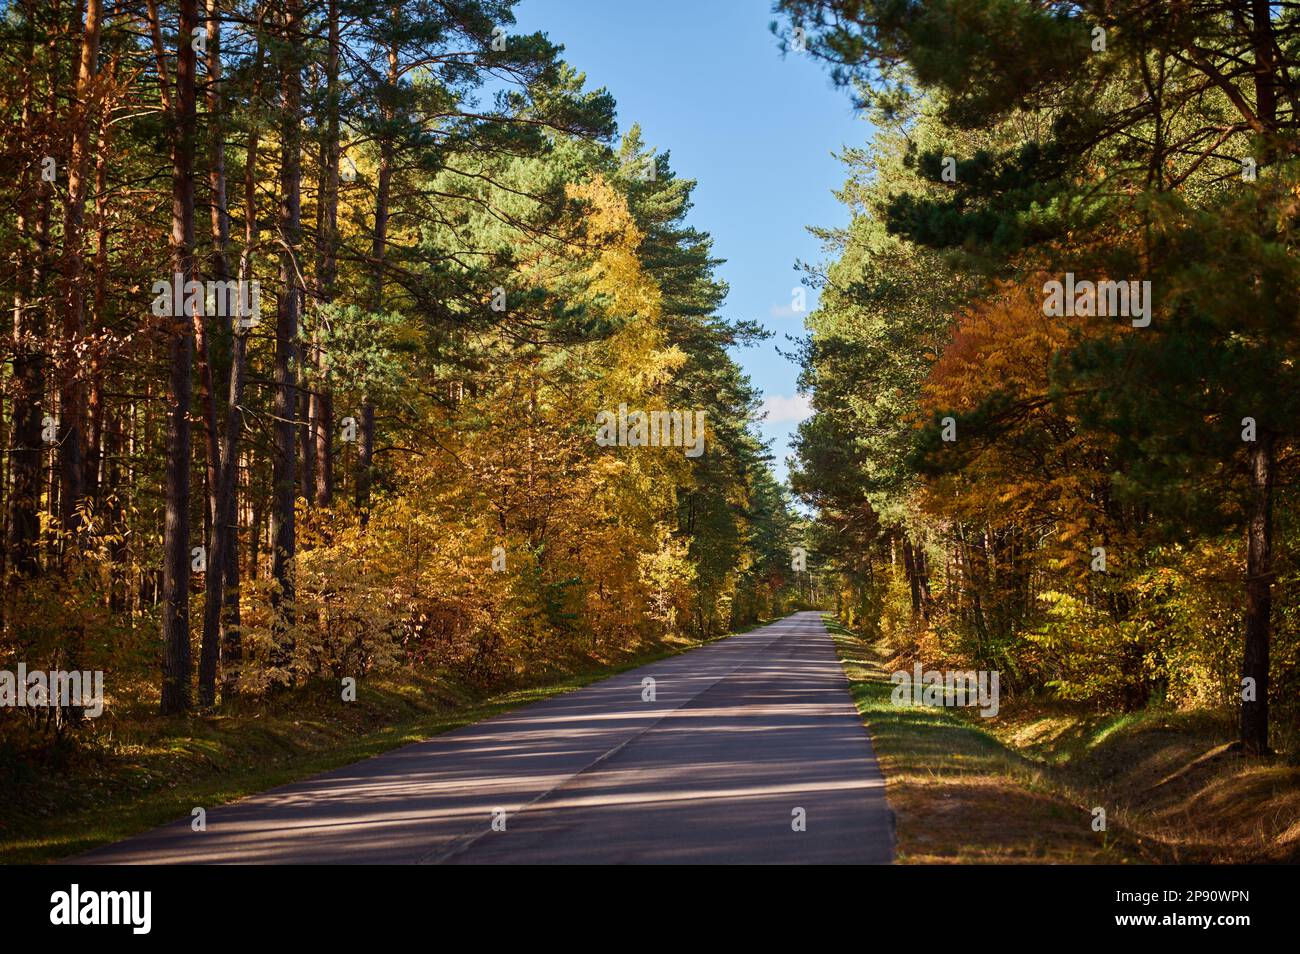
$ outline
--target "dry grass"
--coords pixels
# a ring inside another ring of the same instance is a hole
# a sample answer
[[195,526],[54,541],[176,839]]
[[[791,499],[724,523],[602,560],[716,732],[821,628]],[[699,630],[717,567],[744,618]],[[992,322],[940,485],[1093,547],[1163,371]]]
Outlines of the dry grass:
[[[885,656],[828,618],[859,709],[870,729],[887,781],[887,796],[897,817],[898,857],[902,863],[1019,863],[1295,862],[1300,859],[1300,769],[1274,761],[1246,760],[1231,747],[1232,727],[1220,714],[1156,712],[1106,717],[1064,705],[1015,706],[1004,701],[999,717],[984,721],[965,710],[893,706]],[[1107,832],[1092,831],[1094,806],[1106,809]]]

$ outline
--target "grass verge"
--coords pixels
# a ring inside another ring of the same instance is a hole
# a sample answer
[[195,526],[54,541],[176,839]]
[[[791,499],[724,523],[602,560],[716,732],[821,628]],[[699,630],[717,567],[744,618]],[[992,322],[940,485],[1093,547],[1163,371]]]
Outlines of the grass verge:
[[[1223,744],[1228,727],[1204,714],[1152,713],[1121,717],[1101,717],[1045,709],[1016,711],[1005,703],[997,720],[972,719],[964,709],[894,706],[886,653],[857,637],[828,615],[827,622],[849,680],[853,698],[868,727],[887,782],[886,794],[897,820],[897,860],[902,863],[1138,863],[1295,860],[1300,837],[1300,770],[1285,765],[1249,763],[1233,755]],[[1093,831],[1094,807],[1106,809],[1106,831]]]

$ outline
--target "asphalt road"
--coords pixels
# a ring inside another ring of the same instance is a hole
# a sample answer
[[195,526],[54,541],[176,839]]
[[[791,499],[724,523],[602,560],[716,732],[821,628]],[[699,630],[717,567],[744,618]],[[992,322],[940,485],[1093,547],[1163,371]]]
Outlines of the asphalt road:
[[207,831],[192,832],[189,818],[70,860],[76,863],[386,863],[888,863],[892,856],[891,821],[884,797],[884,782],[820,614],[809,612],[625,673],[572,692],[326,773],[207,810]]

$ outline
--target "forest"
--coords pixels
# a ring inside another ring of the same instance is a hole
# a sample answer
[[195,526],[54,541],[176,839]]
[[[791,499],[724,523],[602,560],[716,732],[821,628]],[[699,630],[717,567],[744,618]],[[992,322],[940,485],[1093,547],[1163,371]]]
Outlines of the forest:
[[[340,863],[1241,863],[1300,859],[1300,2],[1257,0],[774,0],[684,8],[493,0],[0,0],[0,287],[9,316],[0,344],[0,861]],[[674,64],[663,29],[681,19],[683,52]]]
[[1300,74],[1300,10],[1290,2],[870,2],[780,0],[778,30],[788,51],[807,49],[873,120],[874,139],[843,151],[848,228],[820,228],[829,261],[805,266],[823,294],[801,347],[803,379],[817,412],[800,426],[794,491],[817,510],[814,550],[834,571],[837,609],[850,623],[912,657],[1000,672],[1003,692],[1022,699],[1052,699],[1096,712],[1206,711],[1234,724],[1235,749],[1247,757],[1296,752],[1300,661],[1296,441],[1300,426],[1300,203]]
[[[725,321],[711,237],[685,223],[694,187],[630,125],[619,135],[612,93],[592,88],[545,34],[515,34],[510,0],[6,0],[0,8],[0,280],[12,321],[3,338],[1,666],[103,674],[106,719],[256,710],[303,687],[390,672],[442,673],[474,688],[510,687],[568,659],[575,668],[653,647],[668,636],[703,642],[786,610],[797,596],[788,553],[802,526],[753,422],[760,398],[730,353],[765,337],[756,323]],[[89,744],[97,730],[84,704],[0,709],[6,748]],[[602,441],[601,422],[617,415],[621,434]]]

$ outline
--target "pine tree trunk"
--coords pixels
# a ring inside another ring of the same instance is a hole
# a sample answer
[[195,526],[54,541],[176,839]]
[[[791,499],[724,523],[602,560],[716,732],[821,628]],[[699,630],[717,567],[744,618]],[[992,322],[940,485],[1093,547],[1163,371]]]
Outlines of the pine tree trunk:
[[[285,13],[281,77],[282,89],[280,205],[278,218],[281,246],[274,369],[274,432],[272,536],[271,572],[277,588],[272,592],[272,604],[281,612],[281,630],[292,622],[295,593],[292,569],[296,548],[295,503],[296,499],[297,373],[294,360],[298,352],[300,287],[296,259],[300,238],[301,214],[301,115],[301,77],[297,49],[299,43],[300,5],[296,0],[288,0]],[[291,648],[287,641],[278,648],[278,665],[286,664]]]
[[930,616],[931,600],[930,575],[929,566],[924,546],[919,545],[914,547],[914,556],[920,600],[920,607],[922,618],[928,620]]
[[[220,430],[211,355],[204,331],[206,322],[200,321],[196,323],[196,341],[200,355],[208,474],[208,521],[210,529],[205,585],[204,611],[199,670],[199,703],[206,708],[216,702],[216,686],[221,644],[221,621],[231,528],[223,490],[226,486],[222,445],[225,433]],[[209,120],[209,184],[211,196],[210,216],[212,245],[209,272],[215,280],[223,282],[229,278],[226,250],[229,235],[226,193],[221,93],[220,30],[220,0],[208,0],[207,19],[207,101]],[[224,337],[230,340],[237,320],[227,310],[222,329]]]
[[375,407],[368,395],[363,398],[361,405],[359,428],[358,474],[356,481],[356,505],[362,527],[368,523],[372,475]]
[[[161,711],[165,714],[181,713],[191,706],[191,655],[189,625],[190,544],[189,533],[191,430],[189,419],[192,391],[193,340],[189,316],[169,318],[169,391],[167,399],[165,505],[162,581],[163,597],[162,633],[164,649]],[[173,160],[172,265],[185,283],[194,278],[194,189],[193,174],[196,130],[196,55],[190,42],[181,42],[177,54],[172,156]],[[179,37],[190,37],[198,24],[197,0],[179,0]],[[159,27],[155,3],[150,4],[156,31]]]
[[[317,289],[318,301],[325,306],[334,301],[337,272],[337,227],[340,180],[340,134],[339,71],[340,40],[338,0],[328,0],[328,52],[326,64],[327,101],[325,135],[321,151],[321,178],[318,223]],[[314,503],[325,508],[331,504],[333,493],[333,401],[329,379],[321,351],[321,330],[318,326],[312,349],[313,363],[317,373],[317,386],[312,392],[309,412],[314,458]]]
[[[1269,718],[1268,710],[1270,634],[1273,572],[1272,565],[1272,510],[1276,460],[1275,435],[1262,431],[1250,446],[1248,457],[1251,488],[1248,513],[1245,630],[1242,677],[1254,682],[1254,700],[1242,702],[1240,714],[1240,741],[1246,754],[1261,755],[1268,753]],[[1266,0],[1252,0],[1252,31],[1254,51],[1258,68],[1255,72],[1256,111],[1259,119],[1272,130],[1277,124],[1276,65],[1274,58],[1276,40],[1272,31],[1272,5]],[[1264,155],[1269,161],[1276,157],[1276,145],[1266,139]],[[1269,229],[1265,234],[1269,240],[1276,240]],[[1266,212],[1262,219],[1267,222],[1271,214]]]
[[[373,266],[371,294],[371,311],[382,311],[388,221],[393,159],[393,148],[390,140],[386,138],[380,143],[380,160],[378,174],[372,253]],[[356,502],[362,524],[367,523],[373,479],[373,464],[375,407],[368,393],[363,397],[360,426],[360,445],[356,486]],[[396,86],[398,79],[398,48],[394,45],[388,49],[386,81],[391,86]],[[393,118],[391,108],[386,106],[383,113],[386,124]]]
[[1243,679],[1254,680],[1254,701],[1243,701],[1240,714],[1240,734],[1242,746],[1248,754],[1260,755],[1268,752],[1268,705],[1272,570],[1272,512],[1275,459],[1274,436],[1262,432],[1250,446],[1249,459],[1251,490],[1247,536],[1247,560],[1245,636],[1242,670]]
[[[109,106],[105,104],[100,113],[97,148],[94,215],[96,242],[94,263],[93,332],[98,339],[105,329],[108,304],[109,264],[109,240],[107,172],[111,130]],[[88,427],[87,453],[84,481],[86,496],[93,501],[99,503],[103,481],[103,446],[105,439],[104,361],[101,342],[97,340],[91,350],[88,375],[90,387],[87,401]]]
[[[222,699],[233,699],[238,693],[239,664],[242,660],[242,642],[240,634],[240,563],[238,521],[238,465],[240,457],[238,438],[243,418],[242,402],[246,364],[248,332],[252,317],[242,316],[232,324],[232,349],[225,424],[221,452],[222,463],[220,501],[222,520],[229,529],[224,552],[224,611],[221,623],[221,653],[224,663]],[[260,234],[257,217],[256,176],[260,139],[260,129],[255,119],[249,128],[243,184],[244,226],[244,246],[238,275],[241,291],[252,278],[253,253]],[[257,46],[253,62],[254,76],[251,99],[260,101],[266,52],[262,39],[263,22],[259,19]],[[259,523],[256,519],[251,522],[251,547],[255,553]]]
[[[44,333],[41,313],[30,301],[40,287],[43,268],[43,251],[39,233],[41,217],[38,213],[34,232],[28,196],[33,192],[33,174],[26,165],[21,172],[17,197],[15,276],[13,307],[13,395],[10,464],[11,483],[9,492],[6,537],[8,571],[22,577],[34,576],[39,568],[36,545],[39,528],[37,513],[40,491],[42,397],[44,392],[44,362],[39,342]],[[35,44],[29,38],[25,55],[26,72],[23,83],[22,126],[30,129],[33,115],[32,101],[36,66]],[[38,177],[42,202],[48,208],[49,185]],[[40,169],[34,161],[30,168]]]
[[902,538],[903,557],[905,573],[909,586],[913,618],[920,617],[922,608],[919,578],[914,551],[909,538],[904,534]]
[[315,360],[312,344],[302,335],[302,318],[307,314],[304,300],[299,311],[300,320],[299,339],[295,363],[299,370],[298,385],[296,389],[295,416],[296,470],[298,477],[297,497],[314,504],[315,494],[315,444],[311,414],[314,392],[308,385],[306,370]]
[[81,529],[79,512],[84,500],[86,422],[86,402],[81,349],[84,335],[84,289],[82,285],[83,260],[82,247],[90,138],[90,100],[97,69],[103,0],[89,0],[86,8],[72,114],[72,127],[64,221],[62,274],[63,282],[62,344],[59,399],[60,407],[60,521],[64,531],[77,537]]

